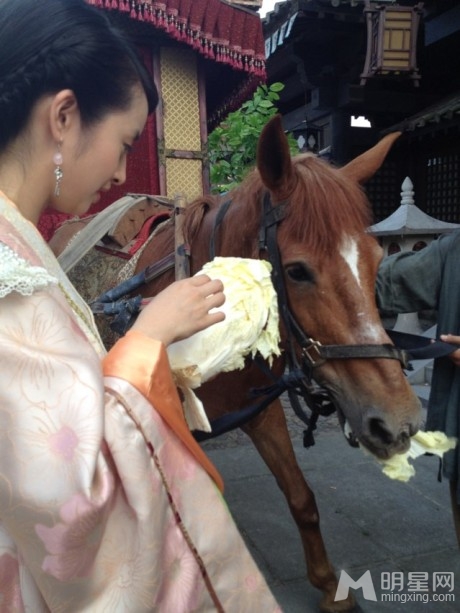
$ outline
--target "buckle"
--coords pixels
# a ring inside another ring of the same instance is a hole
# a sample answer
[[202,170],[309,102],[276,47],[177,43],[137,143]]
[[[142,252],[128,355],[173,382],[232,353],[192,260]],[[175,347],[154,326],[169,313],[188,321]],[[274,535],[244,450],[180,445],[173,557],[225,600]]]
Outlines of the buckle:
[[326,362],[326,358],[323,357],[321,350],[322,344],[319,342],[309,337],[308,342],[308,346],[302,348],[302,355],[307,358],[312,368],[322,365]]

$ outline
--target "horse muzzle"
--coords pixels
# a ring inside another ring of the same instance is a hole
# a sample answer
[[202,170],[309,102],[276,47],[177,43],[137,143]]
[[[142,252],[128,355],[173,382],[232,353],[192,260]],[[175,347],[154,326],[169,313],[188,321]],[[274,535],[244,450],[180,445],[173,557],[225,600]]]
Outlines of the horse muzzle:
[[388,459],[394,455],[408,451],[411,437],[417,432],[420,426],[420,420],[416,418],[409,420],[405,423],[401,424],[391,416],[387,416],[375,409],[371,409],[364,411],[361,417],[358,421],[358,425],[353,426],[351,421],[346,418],[340,409],[338,409],[339,421],[345,436],[350,445],[355,447],[362,446],[366,448],[371,454],[382,460]]

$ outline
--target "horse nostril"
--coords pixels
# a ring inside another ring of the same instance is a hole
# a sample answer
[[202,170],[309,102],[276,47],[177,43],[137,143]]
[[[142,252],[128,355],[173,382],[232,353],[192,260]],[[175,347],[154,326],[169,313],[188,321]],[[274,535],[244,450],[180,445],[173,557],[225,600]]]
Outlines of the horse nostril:
[[399,439],[401,443],[406,443],[410,438],[410,433],[404,430],[400,434]]
[[411,437],[415,432],[413,427],[411,424],[407,424],[401,428],[400,437],[403,439],[407,439]]
[[394,436],[385,424],[383,420],[379,418],[371,418],[369,421],[369,431],[372,437],[377,439],[383,443],[388,445],[394,442]]

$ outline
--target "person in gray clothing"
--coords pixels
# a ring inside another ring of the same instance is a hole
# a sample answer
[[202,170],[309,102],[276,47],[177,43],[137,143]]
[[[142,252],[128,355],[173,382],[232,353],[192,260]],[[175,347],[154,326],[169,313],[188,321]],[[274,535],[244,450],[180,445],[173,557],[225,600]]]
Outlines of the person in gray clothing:
[[[459,349],[446,356],[435,359],[427,413],[426,430],[439,430],[460,440],[460,230],[450,234],[442,235],[423,250],[402,252],[384,258],[379,268],[376,285],[376,295],[377,305],[382,316],[387,316],[424,310],[437,310],[437,333],[440,340],[459,346]],[[443,474],[449,480],[454,521],[458,542],[460,547],[460,454],[458,446],[446,454],[443,461]]]

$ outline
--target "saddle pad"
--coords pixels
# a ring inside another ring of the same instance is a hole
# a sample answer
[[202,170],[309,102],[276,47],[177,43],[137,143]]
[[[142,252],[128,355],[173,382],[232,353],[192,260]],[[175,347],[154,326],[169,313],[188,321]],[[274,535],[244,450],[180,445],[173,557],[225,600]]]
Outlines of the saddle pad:
[[168,211],[150,217],[145,220],[139,232],[127,243],[121,247],[117,242],[113,241],[110,235],[108,234],[101,239],[95,247],[97,250],[126,259],[129,259],[141,248],[158,225],[164,221],[170,219],[171,215]]
[[159,215],[170,215],[172,208],[172,203],[166,205],[155,197],[151,196],[137,201],[118,218],[111,228],[108,229],[107,236],[115,242],[119,247],[124,248],[128,246],[140,233],[148,220],[155,218]]

